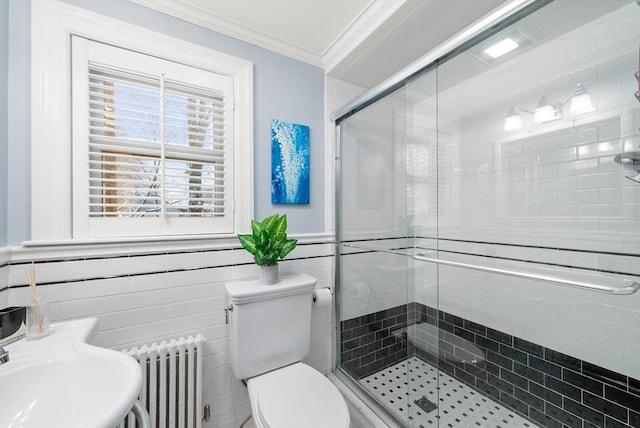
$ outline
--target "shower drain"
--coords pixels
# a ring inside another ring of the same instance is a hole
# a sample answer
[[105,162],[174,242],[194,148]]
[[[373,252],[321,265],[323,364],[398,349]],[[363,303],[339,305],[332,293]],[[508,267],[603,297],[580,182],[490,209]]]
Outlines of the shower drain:
[[452,428],[536,428],[536,425],[481,394],[445,373],[439,371],[431,365],[414,356],[406,360],[361,379],[360,383],[378,401],[384,404],[386,408],[408,427],[425,428],[433,427]]
[[437,409],[437,405],[428,400],[424,395],[423,397],[418,399],[413,402],[426,413],[428,413],[436,409]]

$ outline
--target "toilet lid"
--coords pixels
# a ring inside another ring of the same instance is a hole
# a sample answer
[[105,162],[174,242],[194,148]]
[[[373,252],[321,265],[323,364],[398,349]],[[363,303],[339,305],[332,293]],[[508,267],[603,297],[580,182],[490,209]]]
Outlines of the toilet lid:
[[248,387],[255,413],[255,417],[261,421],[263,425],[273,428],[348,428],[350,423],[349,412],[343,397],[330,380],[317,371],[302,363],[297,363],[248,380]]

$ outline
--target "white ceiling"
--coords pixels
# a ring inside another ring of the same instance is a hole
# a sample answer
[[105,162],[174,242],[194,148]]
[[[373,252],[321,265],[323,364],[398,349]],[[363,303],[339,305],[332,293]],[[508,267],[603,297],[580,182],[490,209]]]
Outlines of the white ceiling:
[[162,0],[129,0],[134,2],[210,29],[323,68],[329,75],[365,88],[370,88],[425,54],[431,49],[506,0]]

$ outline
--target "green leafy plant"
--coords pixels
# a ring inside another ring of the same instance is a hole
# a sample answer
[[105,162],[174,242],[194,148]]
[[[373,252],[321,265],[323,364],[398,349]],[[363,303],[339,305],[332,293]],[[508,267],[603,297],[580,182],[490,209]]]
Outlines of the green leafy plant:
[[280,260],[284,259],[297,245],[297,240],[287,238],[286,230],[287,226],[286,214],[284,215],[274,214],[259,222],[252,220],[251,224],[252,228],[252,234],[239,234],[238,238],[244,249],[254,256],[254,260],[257,265],[262,266],[275,265]]

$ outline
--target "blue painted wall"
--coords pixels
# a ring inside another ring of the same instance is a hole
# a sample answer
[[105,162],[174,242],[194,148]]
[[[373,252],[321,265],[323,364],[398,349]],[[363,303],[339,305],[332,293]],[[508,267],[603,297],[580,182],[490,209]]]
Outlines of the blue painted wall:
[[[154,11],[124,0],[64,0],[68,3],[123,21],[254,62],[254,165],[239,163],[240,167],[254,168],[254,217],[260,219],[275,212],[287,213],[290,233],[318,233],[324,231],[324,74],[322,69]],[[310,129],[311,151],[311,187],[310,204],[297,206],[272,205],[270,197],[271,162],[270,153],[270,126],[272,118],[308,125]],[[29,117],[29,95],[22,95],[18,101],[9,95],[9,108],[17,111],[8,115],[12,128],[9,132],[8,163],[8,180],[2,184],[2,191],[7,191],[6,202],[10,207],[7,219],[9,245],[16,245],[30,238]],[[13,93],[29,94],[30,64],[30,1],[14,1],[9,3],[9,87],[14,88]],[[3,64],[7,56],[3,51],[2,58]]]

